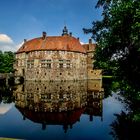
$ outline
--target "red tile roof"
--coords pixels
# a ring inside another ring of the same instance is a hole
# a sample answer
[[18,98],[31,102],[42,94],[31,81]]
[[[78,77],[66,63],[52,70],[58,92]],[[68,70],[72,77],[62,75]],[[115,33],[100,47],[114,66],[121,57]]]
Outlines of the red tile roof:
[[82,47],[85,48],[86,51],[94,51],[96,47],[96,44],[83,44]]
[[25,42],[17,52],[17,53],[28,52],[38,50],[53,50],[57,51],[59,50],[68,51],[72,51],[77,52],[86,53],[86,51],[84,47],[83,48],[79,41],[79,40],[75,38],[68,35],[63,35],[65,36],[47,36],[44,40],[42,37],[33,39]]

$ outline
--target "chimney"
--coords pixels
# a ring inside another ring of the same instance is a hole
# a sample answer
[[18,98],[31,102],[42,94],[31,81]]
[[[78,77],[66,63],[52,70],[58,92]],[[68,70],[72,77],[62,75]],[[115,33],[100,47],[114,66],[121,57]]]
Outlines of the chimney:
[[47,32],[43,32],[42,35],[42,39],[44,40],[45,39],[47,34],[45,33]]
[[89,44],[92,44],[92,39],[90,37],[89,42]]
[[70,38],[72,36],[72,32],[70,32],[69,34]]
[[26,41],[28,40],[24,39],[24,43],[28,42]]

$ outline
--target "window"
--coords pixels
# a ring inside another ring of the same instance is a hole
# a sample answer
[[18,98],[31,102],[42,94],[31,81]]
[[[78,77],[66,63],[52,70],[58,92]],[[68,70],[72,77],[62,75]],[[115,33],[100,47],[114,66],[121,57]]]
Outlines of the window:
[[70,68],[70,63],[67,63],[67,68]]
[[59,94],[59,99],[63,99],[63,94]]
[[59,60],[59,68],[63,68],[63,63],[64,61],[63,60]]
[[34,60],[27,60],[27,68],[33,68],[34,66]]
[[46,68],[50,69],[51,67],[51,60],[50,59],[46,60],[44,59],[45,60],[41,60],[41,66],[42,68]]
[[59,66],[59,68],[63,68],[63,63],[60,63]]
[[70,60],[66,60],[66,67],[69,68],[70,68]]
[[63,60],[59,60],[59,63],[63,63]]
[[70,63],[70,60],[66,60],[67,63]]
[[51,62],[51,60],[49,59],[45,61],[52,63]]
[[51,63],[47,63],[46,65],[47,66],[45,67],[50,69],[51,67]]

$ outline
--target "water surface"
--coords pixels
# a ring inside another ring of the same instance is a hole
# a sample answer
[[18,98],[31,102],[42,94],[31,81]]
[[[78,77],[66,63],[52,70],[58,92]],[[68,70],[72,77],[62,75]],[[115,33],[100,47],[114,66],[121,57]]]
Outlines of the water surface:
[[101,80],[93,80],[91,81],[65,82],[25,82],[24,84],[16,86],[13,92],[13,102],[9,103],[6,103],[6,99],[1,101],[0,108],[0,137],[8,137],[22,139],[63,139],[68,140],[75,139],[79,139],[83,140],[86,139],[103,140],[103,139],[110,140],[114,138],[110,135],[111,129],[111,124],[115,119],[114,114],[119,114],[124,109],[124,105],[117,99],[120,97],[118,94],[111,93],[113,94],[108,97],[104,99],[105,95]]

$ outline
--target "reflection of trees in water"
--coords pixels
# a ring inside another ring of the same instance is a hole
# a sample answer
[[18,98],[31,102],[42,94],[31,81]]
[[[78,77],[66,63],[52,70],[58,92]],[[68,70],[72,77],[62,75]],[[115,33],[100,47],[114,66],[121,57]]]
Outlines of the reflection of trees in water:
[[139,137],[139,133],[138,131],[140,127],[140,122],[138,122],[132,119],[134,114],[133,113],[131,114],[132,113],[127,114],[124,112],[120,113],[122,114],[115,114],[116,118],[116,120],[111,124],[112,132],[110,133],[113,137],[114,139],[123,140],[129,140],[138,139]]
[[[140,89],[138,88],[133,84],[133,85],[128,84],[128,82],[123,80],[116,79],[111,82],[116,83],[117,86],[115,88],[122,97],[124,97],[123,100],[120,100],[120,98],[117,99],[125,104],[126,112],[122,112],[121,114],[115,114],[116,118],[116,120],[111,124],[112,132],[110,134],[116,139],[124,140],[125,139],[129,140],[130,139],[134,139],[138,137],[139,136],[137,130],[139,130],[140,126]],[[110,87],[110,92],[115,89],[114,88],[113,86],[111,89]]]
[[103,84],[104,94],[104,98],[106,98],[111,95],[112,95],[112,91],[115,92],[121,91],[120,90],[121,86],[120,88],[121,84],[120,81],[117,80],[116,77],[111,77],[113,78],[103,78]]
[[110,79],[106,78],[103,78],[103,84],[104,92],[105,94],[104,95],[106,99],[110,94],[111,96],[112,86],[112,79],[108,78]]
[[6,103],[12,103],[14,101],[13,92],[13,87],[8,86],[8,87],[4,85],[1,85],[0,88],[0,104],[1,102]]

